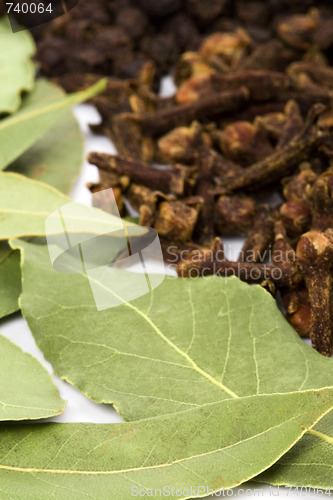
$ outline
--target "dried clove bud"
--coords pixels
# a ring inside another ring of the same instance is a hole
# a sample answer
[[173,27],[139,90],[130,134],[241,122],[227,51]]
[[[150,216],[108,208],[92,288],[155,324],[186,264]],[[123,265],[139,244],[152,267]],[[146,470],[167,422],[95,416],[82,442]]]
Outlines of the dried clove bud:
[[207,37],[202,44],[199,51],[202,57],[219,70],[225,72],[236,69],[244,58],[252,45],[252,40],[244,29],[238,29],[233,33],[216,33]]
[[96,165],[100,169],[109,172],[115,171],[118,175],[127,176],[135,183],[148,187],[150,189],[167,193],[174,193],[180,195],[184,194],[184,186],[186,178],[187,168],[175,165],[171,169],[159,170],[146,163],[129,159],[119,156],[110,155],[101,153],[91,153],[88,157],[89,162]]
[[311,330],[311,305],[310,307],[308,292],[304,284],[303,284],[295,288],[284,288],[280,290],[282,301],[286,309],[286,317],[289,322],[301,337],[309,337]]
[[268,140],[266,135],[262,129],[257,127],[250,122],[242,121],[238,121],[226,127],[220,134],[221,145],[221,149],[226,157],[243,166],[247,166],[262,160],[273,152],[273,148]]
[[218,93],[225,91],[230,91],[245,86],[250,91],[250,99],[254,101],[264,101],[272,99],[279,96],[281,92],[291,88],[292,82],[291,78],[286,74],[272,71],[256,70],[243,70],[241,67],[238,71],[227,74],[211,73],[195,74],[181,84],[176,95],[177,102],[182,103],[186,103],[195,101],[214,92]]
[[292,288],[296,287],[301,282],[303,278],[296,260],[296,256],[295,251],[292,247],[287,238],[285,227],[283,225],[281,220],[277,220],[274,226],[275,238],[271,261],[273,267],[278,270],[281,274],[287,278],[282,285]]
[[310,61],[298,61],[293,63],[288,67],[287,71],[289,75],[295,78],[299,75],[305,74],[309,76],[313,82],[325,87],[333,89],[333,69],[328,66],[322,66]]
[[288,286],[293,285],[299,282],[299,276],[294,269],[284,269],[278,268],[272,265],[260,263],[238,262],[233,262],[224,258],[224,252],[214,250],[200,255],[195,254],[184,261],[180,262],[177,267],[177,272],[180,277],[191,277],[206,276],[214,274],[223,277],[236,276],[243,281],[250,283],[255,283],[259,284],[264,283],[266,287],[268,281],[277,286]]
[[212,249],[207,247],[202,246],[189,241],[185,242],[168,240],[160,236],[160,240],[164,261],[167,265],[176,266],[178,263],[188,259],[193,255],[198,255],[202,256],[210,253]]
[[155,210],[150,207],[147,205],[141,204],[138,210],[139,212],[139,225],[148,227],[152,227],[154,223],[155,217]]
[[177,86],[179,86],[191,77],[195,75],[208,75],[214,73],[215,71],[200,55],[198,52],[185,52],[181,56],[176,64],[174,75],[175,82]]
[[312,231],[302,235],[297,246],[296,253],[297,259],[303,274],[305,283],[308,291],[311,308],[311,330],[310,334],[313,347],[321,353],[327,356],[331,355],[333,351],[333,317],[332,294],[333,276],[332,272],[333,258],[333,239],[327,234],[317,231]]
[[271,38],[255,46],[253,50],[246,58],[242,64],[242,68],[245,70],[263,70],[284,72],[287,66],[298,58],[298,51],[284,44],[282,41],[275,38]]
[[207,95],[213,91],[211,81],[209,74],[202,73],[193,75],[182,83],[179,87],[176,94],[176,99],[177,103],[181,104],[185,104],[193,102],[199,100],[202,96]]
[[329,170],[317,178],[311,187],[309,187],[307,193],[309,198],[313,221],[312,227],[321,231],[324,231],[329,228],[333,228],[333,171]]
[[296,135],[300,133],[304,125],[303,118],[302,118],[298,104],[293,100],[291,100],[286,103],[285,112],[286,120],[282,128],[280,136],[277,145],[277,149],[281,149],[289,144]]
[[302,200],[306,201],[308,198],[306,193],[307,193],[311,185],[316,181],[317,175],[312,171],[310,163],[303,163],[303,167],[301,170],[301,172],[290,178],[284,179],[283,184],[283,194],[286,200],[289,201],[297,200],[302,201]]
[[190,241],[195,226],[202,201],[198,197],[194,206],[189,206],[185,200],[181,201],[164,201],[160,203],[156,214],[154,226],[159,235],[169,240],[185,242],[186,241]]
[[150,138],[143,137],[141,129],[139,125],[128,118],[127,113],[117,115],[112,118],[112,124],[110,128],[106,128],[106,132],[114,143],[119,153],[123,156],[144,161],[150,162],[154,155],[154,145]]
[[195,120],[203,119],[237,110],[245,104],[249,97],[249,91],[244,87],[238,89],[214,94],[210,96],[206,96],[198,102],[176,106],[167,109],[152,113],[144,113],[140,115],[128,115],[127,120],[131,119],[136,123],[142,126],[143,133],[149,136],[157,136],[167,132],[181,125],[186,125]]
[[264,115],[260,115],[255,118],[254,125],[258,128],[260,128],[264,130],[268,137],[276,141],[280,138],[284,125],[286,121],[286,117],[284,113],[278,112],[268,113]]
[[154,191],[142,185],[138,185],[132,182],[126,192],[126,197],[134,210],[139,211],[141,206],[147,206],[154,214],[157,202],[161,198],[169,200],[173,200],[177,198],[171,195],[166,195],[159,191]]
[[287,175],[297,165],[316,147],[323,143],[327,136],[321,129],[312,126],[317,117],[324,109],[322,105],[318,104],[313,107],[309,112],[306,122],[301,132],[286,146],[260,162],[255,164],[244,170],[243,175],[235,176],[225,181],[224,188],[225,191],[235,191],[240,189],[249,188],[256,189],[275,180]]
[[215,236],[214,218],[215,200],[214,190],[213,157],[208,153],[206,155],[205,150],[198,160],[199,171],[194,192],[196,196],[202,197],[203,204],[199,214],[198,221],[195,228],[195,237],[201,245],[207,246],[211,246]]
[[265,204],[257,205],[256,213],[252,227],[243,246],[242,250],[238,259],[239,262],[263,262],[268,259],[270,247],[274,239],[274,213],[272,208]]
[[311,225],[311,211],[309,205],[306,201],[294,200],[284,203],[280,208],[280,214],[282,222],[286,230],[287,235],[292,238],[296,238],[301,236],[301,235],[309,230]]
[[291,79],[288,75],[276,71],[254,70],[244,70],[241,68],[236,72],[225,75],[214,73],[210,76],[210,80],[212,88],[215,92],[220,92],[224,90],[229,90],[242,86],[246,86],[250,93],[250,99],[254,101],[265,101],[278,97],[282,91],[286,91],[291,87],[292,83]]
[[[197,122],[193,122],[191,127],[179,127],[173,130],[159,139],[158,145],[164,159],[173,162],[179,162],[187,164],[196,165],[204,160],[210,162],[211,173],[216,177],[216,182],[218,183],[238,173],[242,172],[242,167],[235,163],[220,155],[211,148],[212,144],[212,139],[208,134],[204,132],[202,128]],[[214,140],[219,140],[219,134],[217,134]],[[197,176],[196,185],[199,181],[199,177]],[[189,184],[192,182],[189,179]]]
[[183,162],[185,163],[192,162],[197,155],[196,148],[201,147],[205,140],[208,147],[210,146],[209,141],[206,136],[203,135],[202,128],[198,123],[194,122],[190,127],[177,127],[167,134],[161,137],[158,141],[158,147],[160,151],[166,159],[167,161],[176,162]]
[[252,198],[248,197],[228,196],[220,196],[216,204],[216,209],[217,227],[218,233],[225,236],[230,235],[246,235],[251,228],[252,227],[256,209],[255,202]]
[[296,49],[304,51],[308,50],[313,42],[313,38],[316,31],[319,27],[321,22],[319,14],[316,9],[311,9],[307,15],[297,15],[289,17],[280,23],[277,28],[277,32],[283,41]]

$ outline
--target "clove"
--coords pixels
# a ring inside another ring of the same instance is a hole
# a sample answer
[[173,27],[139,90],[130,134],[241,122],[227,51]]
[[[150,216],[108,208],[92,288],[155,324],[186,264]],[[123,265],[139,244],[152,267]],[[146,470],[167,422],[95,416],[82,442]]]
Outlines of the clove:
[[193,120],[207,119],[207,118],[232,112],[239,109],[246,103],[249,98],[249,93],[245,86],[242,88],[215,94],[203,97],[200,101],[173,107],[153,113],[145,113],[137,115],[128,115],[123,117],[141,126],[144,135],[153,136],[158,136],[171,130],[178,126],[190,124]]
[[127,159],[121,156],[117,156],[100,153],[90,153],[87,160],[98,167],[98,168],[107,172],[115,172],[119,175],[124,176],[128,176],[132,182],[148,187],[150,189],[167,193],[174,193],[180,195],[184,193],[184,187],[186,180],[186,167],[174,166],[170,169],[159,170],[150,166],[150,165],[138,160]]
[[333,260],[333,239],[328,235],[319,231],[311,231],[302,235],[297,246],[296,253],[297,260],[301,269],[308,292],[311,309],[311,330],[310,335],[313,347],[324,355],[329,356],[333,353],[333,307],[332,296],[333,276],[332,272]]
[[262,262],[266,260],[269,255],[269,251],[274,238],[274,211],[267,204],[257,205],[255,216],[252,227],[249,232],[246,240],[239,255],[238,262]]
[[260,162],[253,165],[245,170],[242,176],[234,176],[226,181],[223,188],[224,192],[250,188],[255,189],[289,174],[295,167],[298,164],[316,147],[323,143],[327,135],[320,129],[312,125],[324,108],[321,104],[313,106],[309,112],[306,122],[302,130],[290,143]]

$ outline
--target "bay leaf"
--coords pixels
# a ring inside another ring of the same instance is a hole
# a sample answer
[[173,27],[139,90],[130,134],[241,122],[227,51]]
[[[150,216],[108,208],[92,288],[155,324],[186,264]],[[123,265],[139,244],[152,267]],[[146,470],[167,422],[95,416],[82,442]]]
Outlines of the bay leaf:
[[233,487],[251,478],[274,462],[301,438],[304,433],[333,406],[333,387],[319,390],[282,394],[262,395],[226,400],[177,413],[130,423],[97,425],[93,424],[36,424],[32,426],[0,426],[0,479],[3,498],[25,498],[28,491],[36,498],[75,499],[81,500],[82,496],[100,500],[114,498],[121,500],[129,500],[135,496],[162,496],[157,492],[166,488],[173,488],[172,498],[181,499],[206,496],[209,492]]
[[21,292],[21,282],[20,259],[20,253],[11,249],[6,241],[5,242],[0,242],[0,319],[19,310],[18,300]]
[[[7,240],[12,237],[33,236],[45,236],[45,220],[55,211],[67,204],[74,201],[51,186],[16,173],[6,172],[0,172],[0,240]],[[81,205],[77,203],[74,207],[76,213],[66,219],[70,222],[75,223],[76,232],[90,232],[94,234],[103,234],[110,231],[114,228],[119,228],[122,223],[119,218],[95,208]]]
[[66,403],[60,399],[58,391],[50,375],[44,367],[31,355],[23,351],[5,337],[0,334],[0,351],[1,355],[0,370],[0,421],[11,420],[15,421],[24,420],[40,419],[58,415],[62,413]]
[[4,169],[18,158],[43,136],[65,112],[69,110],[75,105],[91,98],[105,89],[107,80],[103,79],[95,85],[84,91],[73,94],[51,99],[41,102],[34,102],[33,91],[29,98],[30,105],[20,109],[15,115],[7,117],[0,121],[0,169]]
[[333,413],[332,411],[309,432],[284,456],[271,468],[256,478],[256,480],[275,485],[287,485],[297,487],[310,487],[328,490],[333,488]]
[[[236,278],[224,279],[214,276],[201,279],[176,279],[168,276],[161,285],[150,293],[131,302],[98,312],[87,276],[58,273],[51,265],[47,247],[17,240],[10,244],[22,251],[23,291],[21,297],[22,311],[40,349],[52,364],[56,374],[76,387],[96,402],[111,403],[125,420],[134,420],[178,411],[227,398],[267,393],[286,392],[324,387],[333,383],[333,360],[324,357],[303,343],[281,313],[271,295],[259,286],[249,286]],[[115,282],[130,278],[120,269]],[[106,295],[114,293],[112,288],[106,290],[103,283],[96,283]],[[131,279],[124,284],[132,287]]]
[[[77,178],[83,164],[84,144],[83,137],[76,119],[71,111],[66,111],[46,133],[29,149],[18,158],[7,170],[13,171],[51,185],[63,192],[69,194]],[[43,79],[38,79],[33,93],[26,96],[23,100],[22,109],[29,108],[36,104],[63,97],[64,93],[61,88]]]
[[35,68],[31,59],[35,52],[35,45],[32,37],[28,31],[23,31],[13,34],[8,18],[4,16],[0,18],[0,44],[1,48],[0,53],[0,115],[6,113],[13,113],[18,110],[21,104],[21,96],[23,91],[30,91],[34,88],[35,74]]

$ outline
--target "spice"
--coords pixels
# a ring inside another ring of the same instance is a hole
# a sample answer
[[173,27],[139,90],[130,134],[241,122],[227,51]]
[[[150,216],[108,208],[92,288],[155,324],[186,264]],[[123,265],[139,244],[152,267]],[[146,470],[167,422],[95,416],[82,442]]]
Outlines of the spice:
[[333,228],[333,171],[330,170],[324,173],[316,179],[312,186],[308,188],[307,195],[309,198],[313,222],[312,227],[321,231],[324,231],[329,228]]
[[286,104],[285,111],[286,119],[281,129],[281,131],[277,145],[277,149],[281,149],[289,144],[290,141],[294,139],[297,134],[301,133],[303,126],[303,120],[300,111],[299,107],[296,101],[291,100]]
[[311,225],[311,211],[309,206],[307,202],[296,200],[285,202],[280,208],[280,214],[282,223],[286,230],[287,235],[292,238],[296,238],[301,236],[301,235],[309,230]]
[[286,200],[290,201],[297,200],[303,200],[307,201],[308,198],[307,193],[312,185],[315,181],[317,177],[315,173],[311,168],[311,164],[307,163],[302,163],[300,166],[301,171],[292,177],[286,178],[283,184],[283,194]]
[[190,241],[198,215],[198,206],[201,200],[197,200],[197,206],[190,206],[191,203],[178,201],[165,201],[160,204],[154,222],[154,227],[161,236],[172,241]]
[[279,96],[282,90],[286,90],[292,87],[292,80],[287,74],[272,71],[258,70],[246,70],[238,69],[238,71],[226,74],[222,74],[217,72],[208,73],[198,73],[183,82],[179,88],[176,95],[177,102],[182,103],[194,101],[199,99],[213,92],[218,93],[225,91],[229,91],[246,86],[250,95],[250,99],[256,102],[267,101]]
[[228,196],[220,196],[216,204],[217,228],[220,235],[246,235],[252,227],[255,214],[255,202],[251,197]]
[[309,300],[308,292],[304,284],[302,284],[295,288],[284,288],[280,289],[280,294],[287,313],[287,318],[290,323],[302,337],[308,337],[311,333],[311,307]]
[[122,157],[100,153],[91,153],[88,158],[90,162],[98,166],[99,169],[109,172],[115,171],[118,175],[127,176],[136,184],[141,184],[153,190],[159,190],[163,192],[173,192],[176,194],[183,194],[184,190],[184,185],[186,177],[186,169],[179,166],[175,166],[169,170],[158,170],[153,168],[144,162],[128,159]]
[[287,237],[286,230],[281,220],[277,219],[274,225],[274,233],[275,235],[272,255],[271,260],[272,265],[281,271],[281,273],[287,276],[292,276],[292,280],[286,286],[292,287],[296,286],[303,280],[296,259],[295,251]]
[[202,198],[203,201],[201,209],[198,216],[198,221],[195,230],[195,236],[197,240],[201,245],[210,246],[215,236],[215,229],[214,225],[215,219],[214,215],[215,207],[215,198],[213,190],[214,189],[213,166],[213,158],[208,155],[203,155],[199,159],[199,173],[198,173],[194,190],[194,194]]
[[311,9],[307,15],[296,15],[288,18],[280,23],[277,28],[278,33],[283,41],[295,48],[302,51],[309,49],[313,40],[313,35],[319,27],[321,22],[319,14],[316,9]]
[[256,206],[256,212],[252,227],[250,229],[246,240],[240,253],[238,260],[240,262],[260,262],[267,260],[269,256],[270,248],[273,242],[274,236],[274,212],[268,205],[264,204]]
[[309,296],[309,300],[311,307],[311,330],[310,334],[313,346],[321,353],[327,356],[331,355],[333,351],[333,308],[332,293],[333,277],[332,273],[333,257],[333,239],[328,235],[318,231],[312,231],[302,235],[298,244],[296,252],[297,259],[302,271]]
[[269,141],[265,132],[261,127],[246,121],[238,121],[225,127],[220,136],[221,144],[221,149],[226,157],[243,166],[248,166],[262,160],[273,153],[273,148]]
[[300,275],[294,270],[283,270],[269,264],[244,262],[234,262],[226,259],[222,259],[218,252],[211,251],[209,255],[205,254],[200,256],[195,255],[179,263],[177,267],[178,275],[182,277],[192,277],[205,276],[214,274],[222,277],[235,276],[246,282],[260,284],[264,282],[270,281],[278,286],[296,286],[300,280]]
[[226,181],[224,188],[225,191],[233,191],[248,188],[257,188],[265,184],[270,183],[281,177],[285,176],[315,148],[325,141],[325,136],[321,129],[312,127],[314,122],[323,110],[323,106],[320,104],[313,106],[309,112],[306,122],[302,130],[289,144],[277,151],[267,158],[245,170],[243,175],[231,178]]
[[133,121],[141,125],[142,129],[144,135],[153,136],[161,135],[177,126],[189,124],[195,120],[206,119],[218,115],[231,112],[239,109],[248,100],[249,96],[248,90],[244,87],[238,89],[214,94],[203,98],[197,102],[174,107],[154,113],[144,113],[140,115],[132,116]]

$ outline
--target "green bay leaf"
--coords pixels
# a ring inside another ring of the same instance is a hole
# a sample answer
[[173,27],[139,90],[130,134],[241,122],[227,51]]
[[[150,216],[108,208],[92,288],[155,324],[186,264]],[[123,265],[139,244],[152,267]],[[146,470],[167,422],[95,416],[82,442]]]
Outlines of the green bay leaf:
[[7,242],[1,241],[0,244],[0,319],[19,310],[18,300],[21,292],[21,281],[20,260],[20,256],[19,252],[11,250]]
[[308,433],[285,455],[271,468],[256,478],[256,480],[275,485],[287,485],[297,487],[310,487],[324,489],[328,490],[333,488],[333,410],[327,415]]
[[197,491],[196,498],[205,496],[210,491],[233,487],[253,477],[273,463],[300,439],[305,431],[333,407],[333,388],[326,388],[321,390],[230,399],[177,413],[131,423],[99,425],[93,424],[36,424],[32,426],[0,426],[0,475],[2,498],[25,498],[28,491],[34,498],[77,499],[84,497],[101,500],[113,498],[128,500],[138,495],[155,496],[154,492],[165,487],[173,488],[172,498],[181,499],[192,498],[191,489]]
[[0,351],[1,355],[0,368],[0,421],[11,421],[39,419],[55,416],[60,414],[64,411],[65,403],[60,399],[58,391],[51,377],[45,368],[31,355],[23,351],[16,345],[11,342],[5,337],[0,334]]
[[[33,236],[44,236],[46,219],[54,212],[65,205],[74,201],[53,187],[47,184],[31,179],[19,174],[10,172],[0,172],[0,240],[7,240],[12,237]],[[120,219],[98,209],[84,206],[77,203],[72,205],[72,215],[65,220],[75,226],[76,232],[90,232],[94,234],[103,234],[120,227]]]
[[[35,69],[31,59],[35,52],[35,45],[32,37],[28,31],[22,31],[17,33],[13,33],[8,18],[4,16],[0,18],[0,115],[6,113],[13,113],[18,110],[21,104],[21,94],[25,91],[30,91],[34,88],[35,73]],[[4,146],[0,140],[1,145]]]
[[[12,164],[7,169],[30,177],[53,186],[66,194],[70,192],[77,178],[82,166],[84,147],[83,137],[76,119],[71,111],[66,111],[46,133],[29,149]],[[63,97],[64,93],[61,88],[43,79],[37,80],[34,92],[24,98],[22,108],[29,108],[33,106],[37,103],[45,102]]]
[[40,102],[35,102],[33,92],[28,99],[28,105],[23,107],[14,115],[0,121],[0,169],[4,169],[19,157],[39,140],[56,122],[63,114],[76,104],[86,101],[104,90],[106,85],[106,80],[102,80],[87,90],[66,96],[53,98]]
[[[259,286],[249,286],[234,278],[225,280],[215,276],[203,279],[175,279],[168,276],[161,285],[150,293],[128,303],[98,312],[87,277],[79,274],[66,274],[55,271],[51,264],[47,247],[21,241],[13,241],[12,246],[22,251],[23,292],[21,296],[22,311],[39,347],[53,366],[56,373],[96,402],[112,403],[124,420],[134,420],[174,412],[233,397],[320,388],[333,383],[333,362],[304,344],[283,317],[271,295]],[[127,274],[120,270],[116,281],[127,279],[126,287],[133,286]],[[96,282],[95,287],[100,286],[106,298],[114,293],[112,288],[106,289],[103,283]]]

